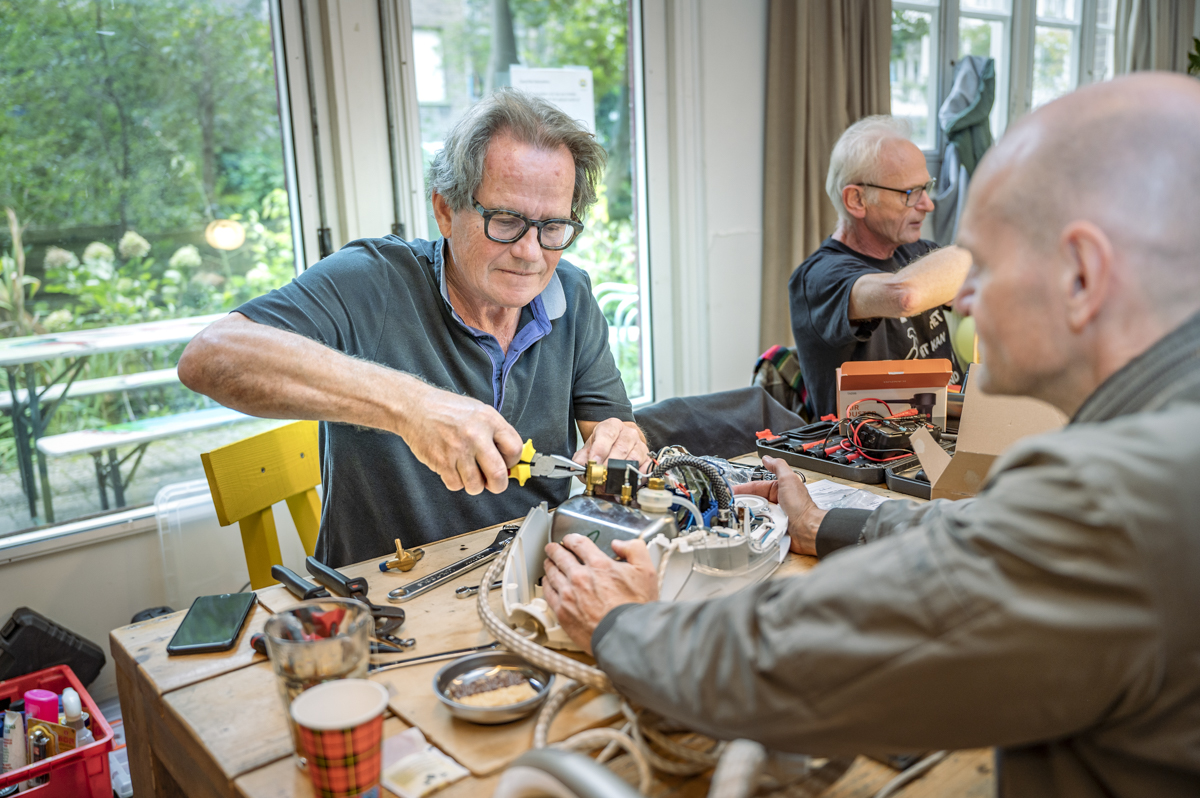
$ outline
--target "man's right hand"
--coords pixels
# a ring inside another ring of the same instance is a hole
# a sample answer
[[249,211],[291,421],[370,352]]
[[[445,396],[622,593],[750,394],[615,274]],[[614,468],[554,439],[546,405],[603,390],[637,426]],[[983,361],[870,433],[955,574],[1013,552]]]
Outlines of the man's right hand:
[[477,400],[433,387],[414,376],[348,356],[301,335],[254,322],[235,311],[210,325],[192,340],[179,360],[179,378],[188,387],[242,412],[270,418],[323,420],[365,426],[396,433],[404,439],[420,462],[439,474],[447,488],[478,495],[485,489],[498,494],[508,487],[508,467],[518,462],[523,440],[496,409]]
[[523,444],[520,434],[493,408],[475,399],[425,385],[421,390],[411,392],[399,433],[420,462],[438,474],[450,491],[464,490],[471,495],[479,495],[484,489],[497,494],[508,488],[508,469],[518,462]]
[[788,531],[791,538],[790,550],[795,553],[816,556],[816,533],[827,511],[819,508],[809,494],[804,483],[784,460],[763,456],[762,464],[776,475],[777,480],[745,483],[733,486],[733,493],[758,495],[782,507],[789,519]]

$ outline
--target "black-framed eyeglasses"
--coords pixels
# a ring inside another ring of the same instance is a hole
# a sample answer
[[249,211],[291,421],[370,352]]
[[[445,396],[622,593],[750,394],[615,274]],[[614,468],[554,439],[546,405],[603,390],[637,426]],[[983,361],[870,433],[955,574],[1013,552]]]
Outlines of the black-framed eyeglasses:
[[905,195],[905,203],[906,207],[913,207],[920,201],[922,194],[931,196],[934,189],[937,183],[937,179],[933,178],[924,185],[909,189],[900,189],[867,183],[858,183],[857,185],[876,188],[900,193]]
[[584,225],[576,219],[558,219],[534,220],[516,212],[502,209],[486,209],[472,197],[475,210],[480,213],[484,220],[484,233],[488,239],[498,243],[513,243],[523,237],[531,226],[538,228],[538,244],[545,250],[557,251],[566,249],[584,229]]

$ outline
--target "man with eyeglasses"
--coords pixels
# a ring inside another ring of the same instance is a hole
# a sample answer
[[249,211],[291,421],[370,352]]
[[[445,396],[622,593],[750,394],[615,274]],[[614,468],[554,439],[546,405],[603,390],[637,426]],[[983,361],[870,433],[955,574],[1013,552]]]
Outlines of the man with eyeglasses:
[[968,254],[957,246],[938,249],[936,243],[919,238],[923,220],[935,208],[930,195],[936,182],[930,178],[922,152],[907,139],[907,125],[889,116],[871,116],[853,124],[841,135],[832,152],[825,190],[838,211],[839,223],[832,235],[794,271],[789,281],[791,320],[810,410],[818,416],[836,412],[836,369],[847,361],[946,358],[954,365],[953,385],[963,376],[953,352],[944,310],[965,278],[971,260]]
[[[594,200],[605,162],[605,151],[586,130],[549,103],[512,89],[501,89],[473,106],[448,135],[427,174],[434,213],[442,238],[435,242],[387,237],[354,241],[282,288],[246,303],[192,340],[179,363],[180,381],[228,406],[262,417],[321,419],[324,501],[317,557],[334,567],[383,555],[397,536],[408,547],[520,517],[542,500],[554,506],[567,498],[570,480],[533,477],[522,487],[507,477],[528,438],[541,453],[573,455],[576,461],[613,458],[647,461],[647,451],[609,347],[608,328],[585,272],[559,259],[583,229],[582,217]],[[575,452],[576,430],[586,443]]]

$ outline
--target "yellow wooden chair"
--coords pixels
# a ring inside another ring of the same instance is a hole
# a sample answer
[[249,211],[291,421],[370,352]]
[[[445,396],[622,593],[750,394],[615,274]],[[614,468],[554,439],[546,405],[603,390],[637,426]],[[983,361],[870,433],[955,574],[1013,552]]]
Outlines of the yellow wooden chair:
[[236,521],[239,525],[252,588],[257,589],[276,583],[270,572],[272,564],[283,564],[271,505],[286,500],[306,554],[313,556],[319,530],[320,500],[316,488],[321,479],[318,451],[318,421],[298,421],[201,454],[205,471],[220,524],[226,526]]

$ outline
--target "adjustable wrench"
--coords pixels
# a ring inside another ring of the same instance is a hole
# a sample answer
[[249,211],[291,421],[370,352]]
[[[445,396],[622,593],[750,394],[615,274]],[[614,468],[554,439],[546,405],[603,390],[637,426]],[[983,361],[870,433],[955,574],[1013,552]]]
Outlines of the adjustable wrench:
[[405,602],[446,582],[483,565],[501,554],[517,533],[519,525],[507,525],[502,528],[492,544],[482,550],[424,577],[388,592],[388,600],[395,603]]

